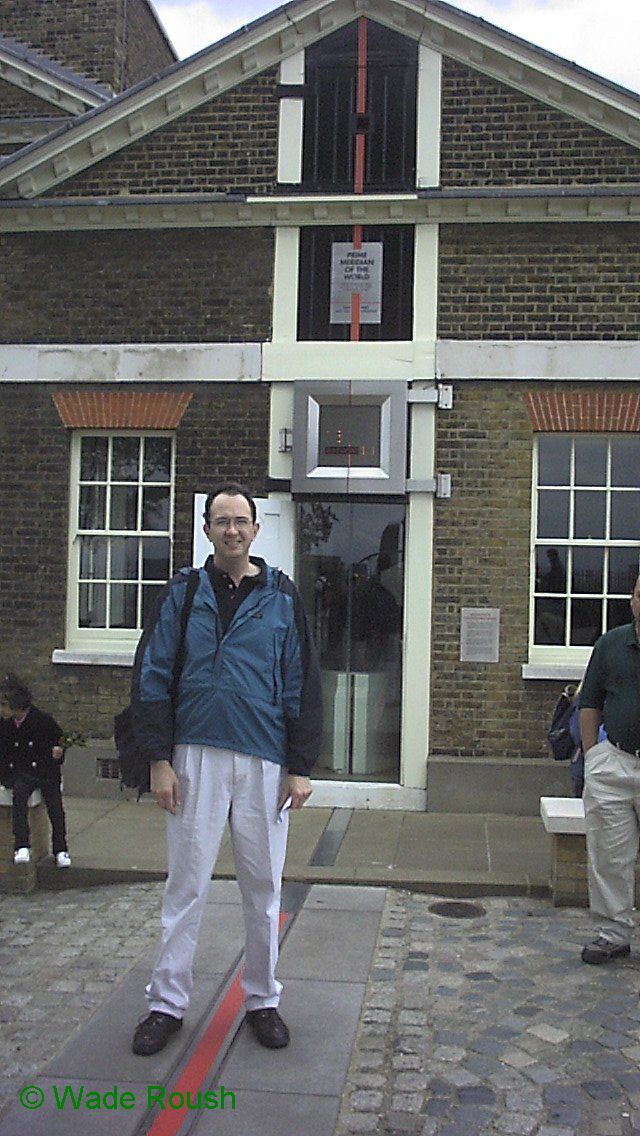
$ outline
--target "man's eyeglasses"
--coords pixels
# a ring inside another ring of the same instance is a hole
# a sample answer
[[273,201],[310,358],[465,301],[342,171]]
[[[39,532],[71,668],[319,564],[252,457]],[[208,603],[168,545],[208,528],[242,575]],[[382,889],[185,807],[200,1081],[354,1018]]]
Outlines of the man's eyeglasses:
[[210,527],[217,531],[225,531],[232,525],[240,531],[248,531],[249,527],[253,525],[253,521],[248,518],[242,517],[236,518],[215,518],[210,523]]

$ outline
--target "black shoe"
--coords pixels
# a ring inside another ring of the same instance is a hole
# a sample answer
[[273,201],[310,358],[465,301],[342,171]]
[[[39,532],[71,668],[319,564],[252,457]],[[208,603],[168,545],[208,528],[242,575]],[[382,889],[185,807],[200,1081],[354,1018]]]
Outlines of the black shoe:
[[135,1031],[132,1044],[132,1050],[134,1054],[146,1056],[152,1055],[162,1050],[172,1035],[182,1027],[182,1020],[160,1011],[153,1011],[138,1025]]
[[615,944],[600,934],[592,943],[585,945],[582,951],[581,956],[583,962],[593,965],[599,965],[608,962],[614,958],[628,956],[630,953],[630,944]]
[[272,1049],[284,1048],[289,1045],[290,1038],[289,1031],[286,1025],[275,1008],[266,1008],[246,1012],[246,1019],[256,1039],[262,1046]]

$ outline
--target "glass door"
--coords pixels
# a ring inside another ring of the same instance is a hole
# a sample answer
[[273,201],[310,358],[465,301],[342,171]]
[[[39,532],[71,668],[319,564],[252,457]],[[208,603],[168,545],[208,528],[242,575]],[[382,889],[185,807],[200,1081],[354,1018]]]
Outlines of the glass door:
[[405,504],[378,501],[348,502],[325,499],[297,505],[297,579],[312,626],[320,658],[324,699],[323,745],[320,761],[314,772],[318,777],[398,783],[400,770],[401,664]]

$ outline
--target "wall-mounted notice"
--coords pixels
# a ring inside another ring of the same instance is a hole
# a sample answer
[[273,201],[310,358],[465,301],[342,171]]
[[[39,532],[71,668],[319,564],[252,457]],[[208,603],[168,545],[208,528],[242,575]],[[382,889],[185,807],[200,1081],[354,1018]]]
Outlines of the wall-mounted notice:
[[497,663],[499,659],[500,610],[495,608],[461,608],[460,648],[460,662]]
[[335,324],[349,324],[352,318],[351,303],[352,294],[358,293],[361,297],[360,323],[365,324],[380,324],[382,316],[382,276],[383,246],[381,242],[365,242],[357,250],[351,243],[339,242],[332,244],[330,323]]

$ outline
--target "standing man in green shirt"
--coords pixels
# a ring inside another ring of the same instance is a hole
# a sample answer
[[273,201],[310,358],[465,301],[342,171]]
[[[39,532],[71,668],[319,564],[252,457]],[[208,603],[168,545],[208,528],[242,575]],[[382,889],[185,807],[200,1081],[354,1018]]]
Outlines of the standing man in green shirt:
[[[584,963],[600,964],[630,953],[630,941],[634,926],[635,865],[640,843],[640,575],[631,598],[632,623],[612,629],[596,641],[580,693],[580,727],[585,760],[585,787],[584,792],[590,909],[598,921],[596,938],[582,949]],[[598,730],[602,722],[607,735],[607,740],[598,742]]]

